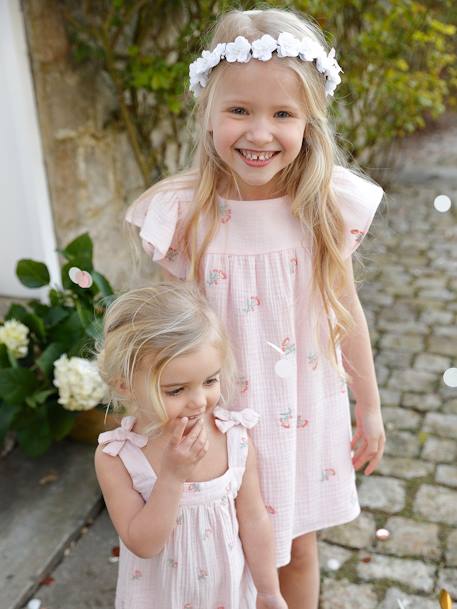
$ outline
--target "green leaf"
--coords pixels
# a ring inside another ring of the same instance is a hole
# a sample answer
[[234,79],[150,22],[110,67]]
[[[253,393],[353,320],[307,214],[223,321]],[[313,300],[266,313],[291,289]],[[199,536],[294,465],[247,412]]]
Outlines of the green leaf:
[[38,413],[34,418],[29,420],[26,425],[22,426],[16,430],[16,435],[20,446],[24,453],[31,457],[37,457],[45,453],[51,445],[52,441],[52,435],[50,427],[46,417],[45,418],[44,413]]
[[14,417],[19,409],[19,406],[16,404],[8,404],[4,402],[0,402],[0,445],[2,445],[4,439],[11,426]]
[[50,281],[50,277],[48,269],[44,263],[35,261],[30,259],[22,259],[18,261],[16,268],[16,275],[23,285],[30,288],[36,288],[48,285]]
[[49,308],[46,314],[43,319],[46,326],[50,327],[54,326],[69,316],[69,311],[61,306],[58,305],[50,307]]
[[87,327],[90,326],[94,319],[94,314],[93,310],[89,310],[78,302],[76,306],[77,311],[82,325],[87,332]]
[[98,318],[94,319],[90,325],[86,327],[86,333],[96,341],[102,338],[103,336],[103,320]]
[[93,267],[92,259],[93,255],[93,243],[88,233],[84,233],[75,239],[61,251],[62,255],[70,262],[72,266],[76,266],[82,270],[88,271],[92,271]]
[[25,324],[25,319],[28,313],[27,309],[23,306],[18,304],[13,303],[8,310],[8,311],[4,318],[6,320],[16,319],[18,321]]
[[46,336],[46,332],[45,325],[42,319],[38,316],[32,313],[28,313],[25,318],[24,322],[35,334],[39,339],[44,340]]
[[47,346],[39,358],[37,358],[36,363],[41,370],[48,376],[52,375],[53,369],[53,364],[62,354],[66,352],[66,348],[64,344],[56,342],[53,342]]
[[32,394],[38,386],[38,382],[34,374],[30,369],[22,368],[17,368],[13,369],[0,369],[0,397],[10,404],[19,403],[19,404],[24,402],[26,397]]
[[65,350],[70,350],[74,343],[76,343],[82,339],[85,335],[84,327],[82,325],[78,313],[75,311],[64,320],[49,331],[50,336],[53,342],[60,343],[65,346]]
[[74,424],[77,413],[72,412],[65,409],[59,404],[56,402],[51,404],[48,410],[48,419],[52,436],[54,440],[61,440],[70,432]]
[[112,288],[110,284],[106,278],[100,273],[94,270],[91,274],[94,282],[98,288],[102,296],[110,296],[114,293]]
[[1,343],[0,344],[0,368],[9,368],[10,366],[10,361],[8,355],[8,351],[5,344]]

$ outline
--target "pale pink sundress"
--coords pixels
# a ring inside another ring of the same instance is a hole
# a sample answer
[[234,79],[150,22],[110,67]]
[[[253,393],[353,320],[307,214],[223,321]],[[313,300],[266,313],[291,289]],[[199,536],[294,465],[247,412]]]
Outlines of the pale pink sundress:
[[[251,407],[260,413],[261,421],[251,433],[257,450],[263,496],[275,530],[278,567],[290,562],[291,541],[302,534],[347,522],[360,513],[350,449],[351,430],[348,394],[345,382],[323,353],[326,320],[322,308],[311,298],[312,258],[310,239],[290,212],[290,200],[283,198],[258,201],[237,201],[220,199],[220,226],[203,259],[204,277],[203,288],[210,302],[225,323],[234,346],[241,375],[241,399],[233,408]],[[146,191],[128,211],[126,220],[139,227],[145,250],[169,272],[182,279],[186,277],[188,266],[180,240],[180,230],[192,204],[193,191],[177,190],[152,194]],[[381,188],[337,165],[334,171],[333,186],[346,227],[343,255],[348,258],[356,249],[367,232],[383,195]]]
[[[209,481],[185,483],[175,527],[164,549],[157,555],[149,559],[142,559],[134,554],[120,541],[119,567],[116,594],[115,609],[256,609],[256,590],[244,559],[235,507],[235,499],[242,482],[248,450],[247,428],[256,425],[258,414],[249,409],[234,414],[216,406],[214,412],[217,427],[227,436],[228,469],[223,475]],[[99,441],[104,451],[114,457],[119,456],[132,479],[133,487],[146,502],[152,491],[157,477],[141,448],[147,444],[148,438],[131,431],[135,422],[135,417],[124,417],[120,428],[100,434]]]

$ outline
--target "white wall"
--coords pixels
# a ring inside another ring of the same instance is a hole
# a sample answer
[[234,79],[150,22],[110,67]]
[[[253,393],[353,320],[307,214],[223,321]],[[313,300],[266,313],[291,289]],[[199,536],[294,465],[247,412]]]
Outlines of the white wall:
[[51,273],[51,281],[59,283],[59,273],[55,237],[40,138],[31,73],[25,37],[24,24],[19,0],[0,0],[0,286],[0,295],[18,297],[44,295],[47,290],[28,290],[21,285],[14,273],[17,260],[21,258],[32,258],[46,263]]

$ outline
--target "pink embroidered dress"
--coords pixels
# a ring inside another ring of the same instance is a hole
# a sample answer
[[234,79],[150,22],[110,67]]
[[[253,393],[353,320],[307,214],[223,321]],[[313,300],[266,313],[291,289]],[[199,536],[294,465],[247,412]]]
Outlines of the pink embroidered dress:
[[[240,412],[231,412],[216,406],[214,413],[216,424],[222,433],[227,433],[228,469],[222,476],[208,481],[185,483],[176,524],[164,549],[157,555],[149,559],[143,559],[136,556],[120,541],[120,554],[115,609],[255,609],[256,591],[249,571],[245,562],[239,535],[235,504],[235,499],[242,482],[248,449],[247,428],[255,425],[260,415],[248,408]],[[131,431],[135,422],[135,417],[124,417],[120,428],[100,434],[99,441],[104,451],[114,457],[119,456],[132,479],[133,488],[147,501],[152,491],[157,477],[141,448],[147,444],[149,438]]]
[[[225,323],[235,348],[241,376],[241,400],[234,408],[252,407],[260,413],[261,420],[252,433],[258,456],[263,496],[275,530],[278,567],[289,563],[292,539],[305,533],[348,522],[356,517],[360,512],[350,449],[351,430],[348,394],[344,380],[326,357],[320,345],[325,345],[325,314],[311,294],[312,258],[310,240],[290,211],[290,202],[287,197],[259,201],[219,200],[221,215],[220,226],[204,257],[204,290],[210,302]],[[129,210],[126,220],[139,227],[145,250],[169,272],[182,279],[186,277],[188,266],[180,241],[181,228],[191,206],[193,194],[192,190],[175,190],[151,195],[147,190]],[[357,248],[368,230],[383,195],[383,189],[336,165],[333,177],[333,186],[346,227],[343,257],[349,257]]]

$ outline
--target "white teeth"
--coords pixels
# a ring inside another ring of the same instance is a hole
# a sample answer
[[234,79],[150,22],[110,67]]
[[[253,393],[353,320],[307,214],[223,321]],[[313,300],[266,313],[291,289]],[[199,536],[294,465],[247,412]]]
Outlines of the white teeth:
[[274,152],[268,152],[254,153],[250,151],[240,149],[241,154],[246,158],[249,160],[269,160],[274,154]]

